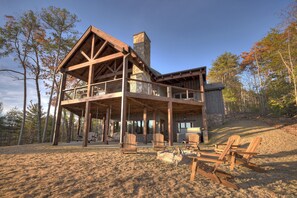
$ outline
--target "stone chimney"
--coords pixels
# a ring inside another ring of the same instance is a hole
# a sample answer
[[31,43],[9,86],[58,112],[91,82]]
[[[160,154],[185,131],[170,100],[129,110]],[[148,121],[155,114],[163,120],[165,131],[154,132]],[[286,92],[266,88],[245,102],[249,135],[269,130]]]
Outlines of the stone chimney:
[[148,66],[150,67],[150,44],[151,42],[149,38],[145,32],[139,32],[141,33],[134,34],[133,37],[133,48],[136,52],[147,65]]

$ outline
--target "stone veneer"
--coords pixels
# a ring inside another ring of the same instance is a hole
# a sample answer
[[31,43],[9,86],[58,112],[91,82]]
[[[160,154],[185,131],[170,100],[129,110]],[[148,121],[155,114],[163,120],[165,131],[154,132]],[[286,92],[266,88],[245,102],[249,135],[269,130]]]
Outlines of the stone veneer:
[[134,35],[133,38],[133,47],[136,52],[147,65],[148,66],[150,66],[150,45],[151,41],[150,40],[144,31],[139,33]]
[[212,127],[213,126],[219,126],[223,124],[224,122],[224,115],[222,114],[207,114],[207,116],[208,126]]

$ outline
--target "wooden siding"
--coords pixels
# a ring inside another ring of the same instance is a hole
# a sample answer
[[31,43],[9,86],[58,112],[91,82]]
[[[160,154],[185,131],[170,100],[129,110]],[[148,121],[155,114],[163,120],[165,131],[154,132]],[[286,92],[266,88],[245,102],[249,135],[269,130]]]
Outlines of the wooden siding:
[[206,99],[206,108],[207,114],[220,114],[224,115],[224,104],[223,100],[222,91],[220,90],[215,90],[211,91],[206,91],[205,95]]

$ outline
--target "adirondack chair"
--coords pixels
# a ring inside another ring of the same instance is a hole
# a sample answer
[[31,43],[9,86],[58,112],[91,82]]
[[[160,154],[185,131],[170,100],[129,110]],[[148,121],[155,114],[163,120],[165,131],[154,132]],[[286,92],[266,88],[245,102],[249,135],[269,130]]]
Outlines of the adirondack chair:
[[249,146],[245,149],[243,148],[231,149],[230,168],[230,170],[233,170],[236,164],[237,165],[241,165],[251,169],[257,172],[264,172],[266,171],[255,164],[250,162],[251,158],[258,154],[258,153],[255,152],[257,148],[261,143],[262,142],[262,138],[260,137],[256,137],[250,142]]
[[164,141],[164,135],[160,133],[155,133],[157,134],[153,134],[153,141],[152,139],[153,148],[156,150],[165,150],[166,146],[166,141]]
[[[191,170],[190,182],[191,180],[192,182],[195,178],[196,173],[197,173],[205,177],[210,179],[214,182],[221,184],[227,187],[232,188],[238,190],[238,185],[234,184],[227,180],[228,179],[232,178],[233,177],[229,174],[220,170],[218,170],[218,167],[225,162],[227,154],[229,154],[231,147],[234,142],[234,140],[230,141],[229,140],[221,154],[215,153],[210,153],[198,152],[197,156],[193,157],[189,157],[193,159]],[[214,167],[207,167],[211,169],[208,171],[206,170],[207,166],[204,162],[209,163],[214,163]]]
[[124,140],[122,144],[122,153],[137,153],[137,148],[136,135],[132,134],[130,134],[126,133],[124,137]]
[[187,149],[198,150],[199,148],[198,149],[198,145],[200,142],[200,136],[197,134],[188,134],[188,138],[186,139],[188,139],[185,143],[185,148]]
[[238,148],[240,143],[240,139],[241,139],[239,135],[233,135],[229,137],[227,143],[225,144],[217,144],[213,145],[215,146],[214,150],[216,151],[214,152],[221,153],[224,149],[224,148],[229,141],[233,141],[234,139],[234,142],[231,147],[233,149]]

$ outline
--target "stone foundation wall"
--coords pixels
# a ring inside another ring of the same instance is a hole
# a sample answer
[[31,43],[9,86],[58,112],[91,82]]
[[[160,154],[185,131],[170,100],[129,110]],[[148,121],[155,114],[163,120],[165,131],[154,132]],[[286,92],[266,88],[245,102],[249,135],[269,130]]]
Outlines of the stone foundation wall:
[[222,125],[224,122],[224,115],[222,114],[208,114],[207,117],[208,125],[209,127],[218,126]]

